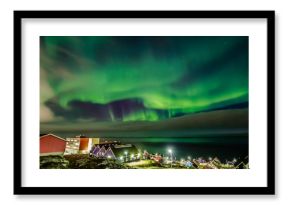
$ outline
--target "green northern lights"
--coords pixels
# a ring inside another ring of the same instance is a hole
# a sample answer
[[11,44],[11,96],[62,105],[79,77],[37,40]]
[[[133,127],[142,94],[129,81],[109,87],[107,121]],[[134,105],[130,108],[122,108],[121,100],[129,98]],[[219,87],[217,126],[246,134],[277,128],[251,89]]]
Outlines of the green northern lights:
[[140,36],[108,37],[97,36],[87,37],[46,36],[40,38],[40,69],[41,73],[40,98],[40,115],[41,122],[53,122],[70,120],[109,121],[156,121],[216,109],[228,109],[232,106],[248,103],[248,37],[240,36],[210,36],[204,37],[200,36],[144,37]]

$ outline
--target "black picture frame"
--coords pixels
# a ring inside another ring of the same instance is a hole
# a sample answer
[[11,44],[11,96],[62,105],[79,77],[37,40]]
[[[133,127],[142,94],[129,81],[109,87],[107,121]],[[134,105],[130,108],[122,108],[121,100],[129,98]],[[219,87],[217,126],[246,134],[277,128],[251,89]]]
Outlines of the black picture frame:
[[[80,194],[85,195],[99,194],[106,195],[112,194],[117,195],[123,194],[140,195],[148,194],[153,195],[170,195],[174,194],[183,195],[203,195],[207,194],[218,195],[240,195],[244,194],[251,195],[271,195],[275,194],[275,105],[275,11],[14,11],[14,194],[19,195],[45,195],[49,194],[60,195],[76,195]],[[216,18],[225,19],[229,18],[238,19],[266,19],[267,23],[267,102],[267,181],[267,187],[22,187],[22,162],[21,158],[22,154],[21,148],[22,140],[22,123],[21,119],[22,115],[22,101],[23,93],[21,92],[22,80],[22,69],[21,65],[22,59],[21,47],[22,41],[22,19],[35,18],[41,19],[56,18],[152,18]]]

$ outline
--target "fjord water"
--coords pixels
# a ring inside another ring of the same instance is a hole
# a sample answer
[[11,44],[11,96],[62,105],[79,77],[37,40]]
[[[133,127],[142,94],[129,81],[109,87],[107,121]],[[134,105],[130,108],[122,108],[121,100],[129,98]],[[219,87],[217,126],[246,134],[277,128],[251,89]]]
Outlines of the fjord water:
[[[159,137],[154,136],[142,137],[141,136],[135,137],[125,135],[117,137],[100,136],[99,134],[91,133],[81,133],[88,137],[100,137],[101,142],[110,141],[119,141],[124,144],[134,144],[137,148],[143,152],[145,150],[152,154],[158,153],[167,156],[170,148],[173,152],[173,156],[178,160],[182,158],[186,159],[189,155],[192,158],[197,158],[202,157],[206,159],[210,157],[218,157],[221,161],[230,160],[234,158],[243,158],[249,155],[248,140],[248,134],[217,136],[213,135],[205,136],[188,136],[176,137],[178,136],[166,137],[163,136]],[[55,133],[63,138],[70,137],[74,137],[81,134],[79,133]]]

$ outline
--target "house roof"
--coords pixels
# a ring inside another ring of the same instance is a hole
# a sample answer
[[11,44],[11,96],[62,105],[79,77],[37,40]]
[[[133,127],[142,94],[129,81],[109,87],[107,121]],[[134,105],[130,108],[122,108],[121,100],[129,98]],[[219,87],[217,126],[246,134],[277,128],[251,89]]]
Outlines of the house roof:
[[126,151],[128,152],[128,155],[133,154],[137,154],[138,152],[137,148],[133,145],[129,146],[131,147],[127,146],[123,147],[119,146],[112,146],[111,148],[113,152],[116,157],[123,156]]
[[106,152],[104,156],[107,157],[109,156],[113,158],[117,158],[116,157],[114,153],[110,147],[106,150]]
[[66,141],[66,139],[60,137],[50,133],[48,134],[42,134],[40,135],[40,139],[46,137],[50,136],[60,139],[64,141]]
[[100,147],[98,146],[97,146],[93,149],[92,154],[96,154],[100,151]]
[[111,150],[115,156],[116,157],[123,156],[125,152],[127,152],[129,157],[130,154],[137,154],[138,152],[137,147],[136,149],[135,145],[129,144],[124,145],[116,144],[94,144],[95,147],[92,152],[93,154],[97,154],[98,153],[102,150],[106,151]]
[[248,164],[249,163],[249,159],[247,155],[242,161],[245,163],[243,164]]

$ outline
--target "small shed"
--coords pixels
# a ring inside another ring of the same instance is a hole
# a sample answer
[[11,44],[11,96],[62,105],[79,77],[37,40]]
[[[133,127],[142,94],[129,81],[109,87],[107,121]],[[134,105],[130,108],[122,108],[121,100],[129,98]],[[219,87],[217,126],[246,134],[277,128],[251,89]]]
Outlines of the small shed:
[[62,138],[52,134],[45,134],[40,136],[40,156],[57,155],[63,155],[65,151],[66,145],[66,140]]

